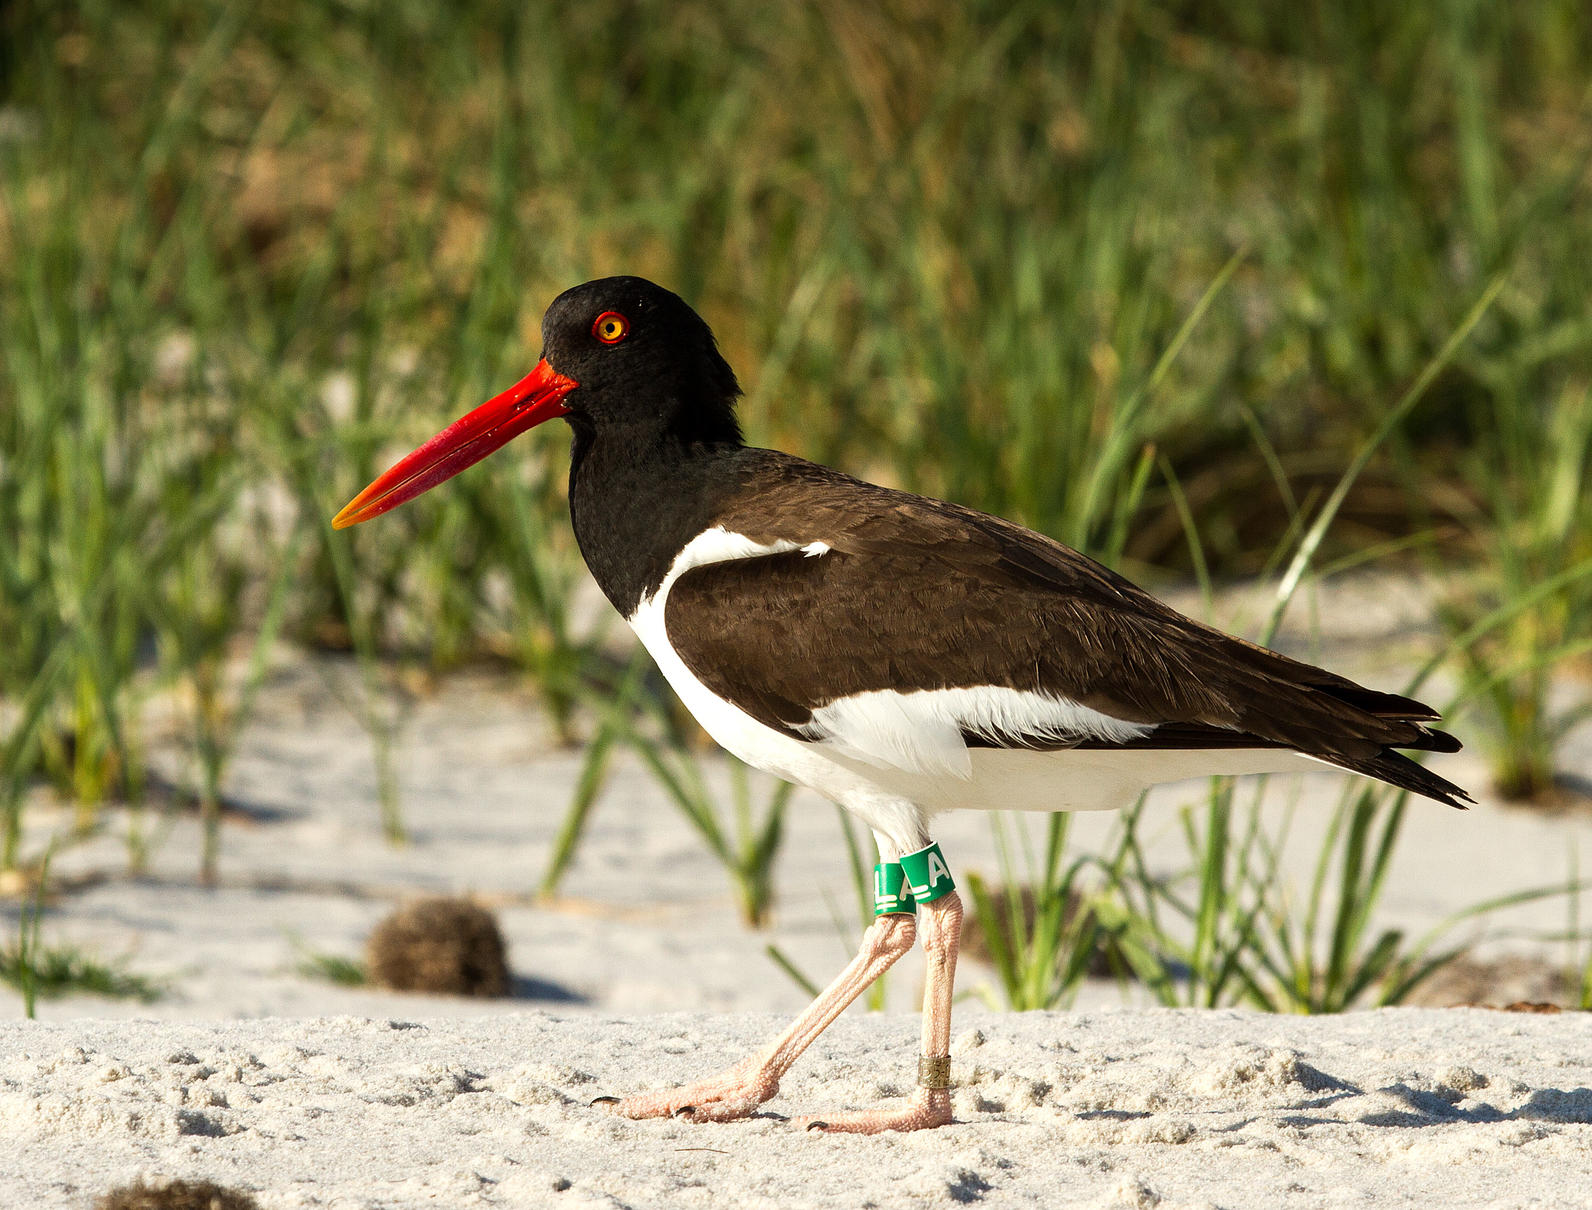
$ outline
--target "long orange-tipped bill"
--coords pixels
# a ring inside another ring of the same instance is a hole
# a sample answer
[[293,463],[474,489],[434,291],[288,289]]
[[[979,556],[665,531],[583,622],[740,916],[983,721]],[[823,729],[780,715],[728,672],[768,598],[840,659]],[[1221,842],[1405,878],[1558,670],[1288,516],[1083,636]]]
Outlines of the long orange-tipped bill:
[[543,422],[567,414],[563,399],[580,384],[556,371],[543,359],[524,379],[448,426],[377,478],[336,515],[331,525],[340,530],[378,516],[438,485],[500,448],[514,437]]

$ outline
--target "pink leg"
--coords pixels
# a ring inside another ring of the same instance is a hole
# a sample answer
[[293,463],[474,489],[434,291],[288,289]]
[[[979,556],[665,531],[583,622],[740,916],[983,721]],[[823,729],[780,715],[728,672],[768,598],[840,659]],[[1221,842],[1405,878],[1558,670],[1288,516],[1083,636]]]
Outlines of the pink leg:
[[952,1113],[949,1087],[924,1087],[923,1072],[930,1071],[929,1084],[948,1084],[948,1076],[932,1072],[936,1067],[948,1074],[952,995],[963,913],[960,897],[954,891],[940,899],[918,907],[918,916],[927,962],[921,1057],[928,1062],[920,1064],[920,1084],[907,1105],[899,1109],[856,1111],[798,1119],[797,1125],[826,1132],[875,1133],[887,1131],[910,1131],[950,1124]]
[[630,1119],[676,1115],[695,1121],[724,1121],[747,1116],[777,1093],[780,1079],[799,1056],[833,1020],[897,960],[914,946],[915,924],[912,915],[896,914],[879,917],[865,934],[858,954],[842,973],[767,1050],[749,1058],[717,1076],[679,1088],[623,1098],[597,1098]]

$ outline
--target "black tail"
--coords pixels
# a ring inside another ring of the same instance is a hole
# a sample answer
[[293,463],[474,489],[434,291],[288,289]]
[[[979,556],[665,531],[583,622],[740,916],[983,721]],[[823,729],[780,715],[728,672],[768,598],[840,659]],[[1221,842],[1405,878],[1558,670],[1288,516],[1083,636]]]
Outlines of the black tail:
[[[1379,718],[1411,725],[1418,734],[1412,739],[1398,741],[1398,747],[1419,751],[1449,753],[1461,750],[1462,743],[1451,734],[1423,724],[1439,717],[1436,711],[1423,703],[1398,695],[1382,693],[1346,682],[1320,686],[1325,692],[1345,703]],[[1463,810],[1475,800],[1461,787],[1435,774],[1390,746],[1371,758],[1316,754],[1318,758]]]
[[[1400,752],[1390,748],[1382,751],[1378,756],[1365,760],[1332,756],[1322,756],[1318,758],[1462,810],[1475,800],[1461,787],[1437,775]],[[1440,731],[1431,731],[1432,744],[1410,745],[1418,750],[1455,751],[1461,746],[1452,736]]]

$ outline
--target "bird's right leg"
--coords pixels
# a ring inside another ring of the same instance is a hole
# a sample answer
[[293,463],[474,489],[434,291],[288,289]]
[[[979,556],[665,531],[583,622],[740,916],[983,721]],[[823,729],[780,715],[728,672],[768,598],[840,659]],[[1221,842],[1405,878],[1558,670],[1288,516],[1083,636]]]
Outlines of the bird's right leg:
[[916,937],[915,919],[910,913],[880,915],[865,932],[858,955],[777,1040],[765,1049],[717,1076],[679,1088],[623,1098],[597,1098],[619,1114],[631,1118],[678,1116],[694,1121],[725,1121],[747,1116],[778,1092],[780,1079],[817,1036],[896,961],[913,948]]

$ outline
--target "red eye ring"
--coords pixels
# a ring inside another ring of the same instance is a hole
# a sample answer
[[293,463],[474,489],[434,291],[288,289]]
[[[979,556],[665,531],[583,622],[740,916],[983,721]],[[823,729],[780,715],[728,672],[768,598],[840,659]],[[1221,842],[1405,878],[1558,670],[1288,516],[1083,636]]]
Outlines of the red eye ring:
[[592,329],[593,336],[602,343],[611,345],[618,343],[627,337],[630,327],[629,322],[625,316],[615,311],[605,311],[595,319]]

